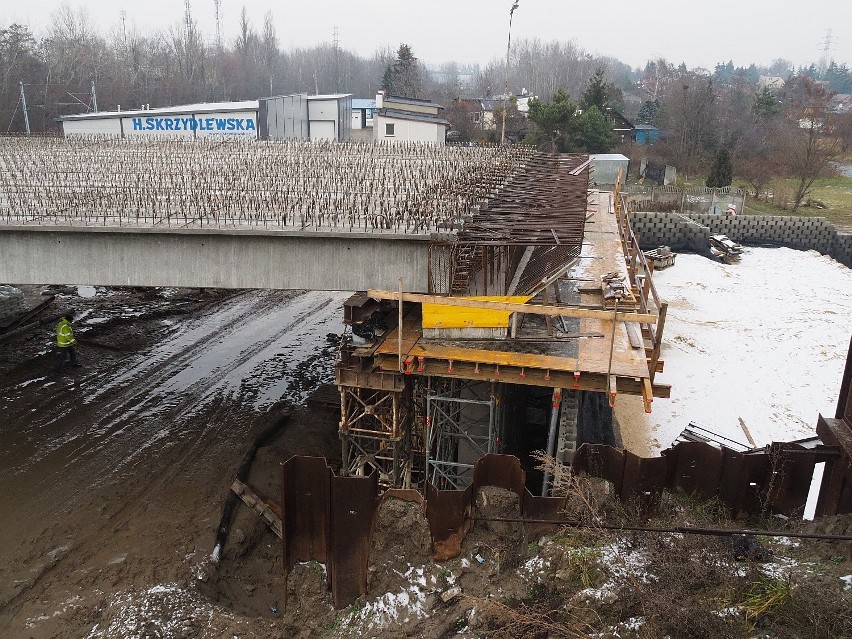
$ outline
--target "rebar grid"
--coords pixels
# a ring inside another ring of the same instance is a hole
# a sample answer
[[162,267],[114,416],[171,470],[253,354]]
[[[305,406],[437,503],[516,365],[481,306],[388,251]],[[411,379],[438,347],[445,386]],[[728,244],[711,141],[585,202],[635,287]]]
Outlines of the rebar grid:
[[[484,269],[493,272],[502,268],[508,270],[503,285],[508,286],[527,247],[532,252],[512,294],[534,293],[550,277],[580,255],[588,206],[590,170],[587,155],[560,155],[539,153],[525,162],[523,167],[508,177],[499,191],[491,198],[473,207],[471,218],[459,232],[453,250],[453,261],[449,284],[450,291],[455,294],[468,294],[472,283]],[[500,247],[504,250],[495,250],[488,247]],[[507,295],[510,291],[495,291]]]
[[0,138],[0,224],[205,227],[415,233],[441,232],[460,228],[470,208],[494,194],[520,166],[537,154],[531,147],[463,147],[408,143],[386,144],[353,142],[343,143],[298,141],[182,140],[84,136],[69,138]]

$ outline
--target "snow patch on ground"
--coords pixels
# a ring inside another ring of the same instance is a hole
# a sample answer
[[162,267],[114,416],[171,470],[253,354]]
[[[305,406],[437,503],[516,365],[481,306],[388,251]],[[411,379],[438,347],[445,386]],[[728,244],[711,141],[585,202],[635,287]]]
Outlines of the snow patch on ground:
[[648,573],[647,568],[647,558],[644,553],[630,548],[626,541],[620,540],[601,548],[601,562],[611,573],[612,579],[602,586],[600,590],[616,590],[617,585],[625,582],[629,579],[647,583],[652,580],[656,580],[655,576]]
[[833,414],[852,329],[852,270],[814,251],[805,252],[784,248],[747,248],[741,263],[731,266],[690,254],[680,254],[674,267],[654,273],[656,289],[669,304],[661,357],[665,362],[665,372],[657,376],[657,382],[672,384],[671,400],[656,400],[647,421],[657,450],[667,448],[691,420],[733,440],[747,442],[738,420],[743,419],[757,445],[812,436],[818,413]]
[[66,601],[59,604],[58,609],[49,614],[43,614],[26,620],[25,625],[28,629],[34,628],[43,622],[63,614],[70,609],[77,608],[79,603],[83,600],[79,595],[75,595]]
[[[415,620],[424,618],[429,614],[426,603],[428,595],[440,589],[435,574],[428,573],[424,566],[409,566],[405,573],[400,573],[408,582],[401,590],[392,593],[388,592],[367,603],[361,609],[354,609],[341,623],[341,630],[355,636],[363,636],[383,630],[392,624],[403,624]],[[456,583],[455,575],[449,574],[445,576],[447,585],[452,586]]]
[[149,637],[168,637],[213,636],[203,631],[214,628],[214,620],[226,620],[239,623],[229,611],[211,604],[193,590],[186,589],[174,584],[160,584],[141,590],[127,590],[115,595],[108,603],[101,621],[93,626],[86,639],[145,639]]

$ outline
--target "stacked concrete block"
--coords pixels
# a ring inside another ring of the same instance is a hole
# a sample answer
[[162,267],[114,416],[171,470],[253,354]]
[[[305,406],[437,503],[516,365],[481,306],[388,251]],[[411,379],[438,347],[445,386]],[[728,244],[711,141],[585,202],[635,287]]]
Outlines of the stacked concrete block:
[[681,240],[686,248],[695,251],[702,251],[706,250],[711,232],[709,227],[684,215],[674,214],[683,221],[683,233]]
[[815,250],[833,257],[847,266],[852,266],[852,236],[848,233],[839,233],[833,225],[823,218],[792,216],[728,216],[708,214],[687,214],[648,212],[637,212],[632,214],[631,223],[643,249],[651,249],[665,244],[676,250],[706,251],[709,234],[723,234],[738,242],[749,243],[768,243],[800,249]]
[[2,285],[0,288],[0,327],[10,324],[21,314],[25,311],[25,306],[24,295],[19,289],[9,286]]
[[831,255],[840,262],[852,268],[852,233],[842,233],[838,232],[835,237],[833,248]]

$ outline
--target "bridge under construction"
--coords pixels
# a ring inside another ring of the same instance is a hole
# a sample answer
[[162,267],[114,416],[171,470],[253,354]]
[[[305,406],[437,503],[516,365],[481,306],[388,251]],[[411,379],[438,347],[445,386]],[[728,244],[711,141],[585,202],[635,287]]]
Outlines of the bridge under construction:
[[[478,458],[490,453],[513,453],[531,466],[530,452],[540,449],[567,463],[579,442],[612,443],[610,410],[620,394],[641,395],[646,412],[671,389],[653,381],[664,365],[660,358],[666,311],[630,225],[622,195],[592,189],[593,168],[587,156],[546,154],[522,147],[465,148],[412,145],[138,141],[93,138],[85,140],[4,140],[0,161],[4,166],[0,186],[0,241],[4,254],[0,280],[15,283],[71,282],[110,285],[358,290],[343,306],[346,331],[335,373],[341,412],[342,475],[367,475],[375,471],[387,487],[465,488]],[[549,492],[549,478],[532,475],[543,495]]]

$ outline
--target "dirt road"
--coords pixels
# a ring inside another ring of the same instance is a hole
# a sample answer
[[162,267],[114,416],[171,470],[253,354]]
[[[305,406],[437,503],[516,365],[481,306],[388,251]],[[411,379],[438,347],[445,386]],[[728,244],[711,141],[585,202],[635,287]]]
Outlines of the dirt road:
[[[80,345],[84,368],[52,374],[50,353],[20,351],[19,360],[0,379],[0,627],[3,637],[147,637],[144,618],[133,622],[115,611],[133,608],[140,592],[152,599],[185,599],[186,619],[177,614],[172,636],[218,636],[210,618],[228,619],[228,611],[207,615],[213,605],[184,587],[204,571],[223,502],[236,468],[256,432],[280,416],[283,404],[297,405],[316,385],[330,380],[344,294],[256,291],[240,293],[187,315],[171,317],[166,311],[149,320],[132,302],[90,299],[77,333],[127,352]],[[334,433],[323,432],[313,448],[334,447]],[[251,636],[252,620],[234,618],[230,622],[245,628],[242,636]],[[122,631],[109,627],[116,617],[122,619]],[[105,320],[104,308],[114,312]]]

